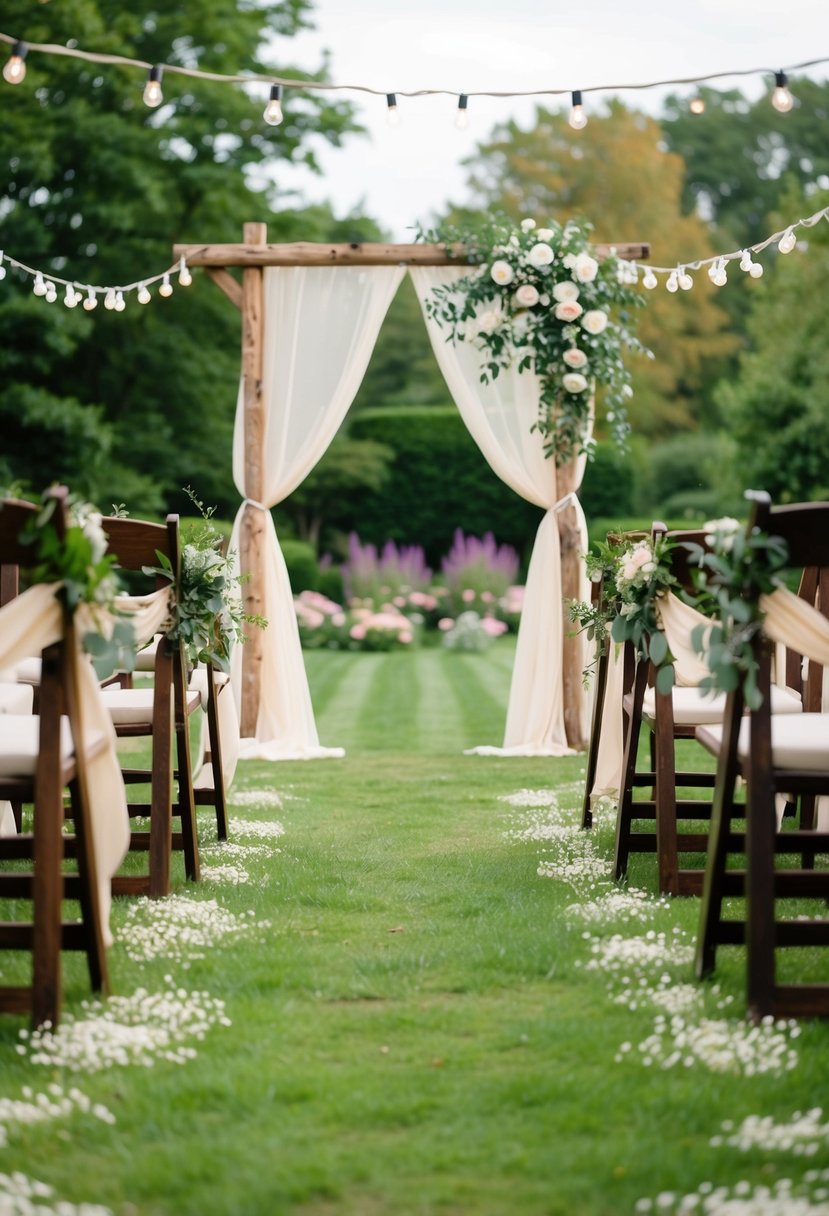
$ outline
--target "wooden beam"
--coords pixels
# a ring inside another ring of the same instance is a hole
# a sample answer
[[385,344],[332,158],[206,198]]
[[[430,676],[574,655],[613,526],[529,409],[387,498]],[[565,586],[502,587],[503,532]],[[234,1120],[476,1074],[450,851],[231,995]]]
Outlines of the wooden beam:
[[[231,266],[254,267],[277,266],[415,265],[428,266],[463,264],[467,261],[464,245],[453,245],[451,257],[442,245],[361,243],[341,244],[325,244],[306,242],[282,244],[255,244],[247,242],[240,244],[174,245],[173,251],[174,260],[184,256],[188,266],[221,267]],[[621,257],[632,260],[640,260],[650,255],[650,245],[642,242],[595,246],[598,256],[607,256],[612,249]]]
[[243,304],[243,293],[242,288],[238,281],[231,276],[227,270],[221,267],[204,267],[208,275],[241,312]]
[[[264,303],[263,272],[260,265],[250,264],[243,271],[242,293],[242,365],[244,416],[245,490],[247,498],[261,504],[264,491],[263,452],[265,425],[263,394]],[[253,615],[264,615],[264,550],[266,521],[263,509],[247,503],[242,521],[240,535],[240,568],[246,579],[243,585],[245,611]],[[240,731],[242,737],[255,737],[260,699],[264,640],[260,629],[252,625],[247,631],[247,641],[243,647]],[[245,223],[244,228],[245,248],[253,248],[267,241],[267,226],[261,223]]]

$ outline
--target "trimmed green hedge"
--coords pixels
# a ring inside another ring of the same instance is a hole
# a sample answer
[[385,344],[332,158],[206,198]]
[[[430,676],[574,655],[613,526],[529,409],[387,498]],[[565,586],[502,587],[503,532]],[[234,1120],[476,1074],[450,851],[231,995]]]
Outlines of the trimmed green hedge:
[[354,417],[349,432],[355,439],[371,439],[388,445],[395,452],[389,479],[381,491],[357,493],[332,522],[343,531],[356,531],[362,541],[381,545],[388,539],[400,544],[419,544],[424,548],[428,562],[435,567],[451,547],[454,530],[460,528],[465,534],[479,536],[491,531],[499,544],[511,544],[527,561],[541,515],[540,509],[525,501],[501,481],[489,467],[465,427],[455,406],[390,407],[364,411]]

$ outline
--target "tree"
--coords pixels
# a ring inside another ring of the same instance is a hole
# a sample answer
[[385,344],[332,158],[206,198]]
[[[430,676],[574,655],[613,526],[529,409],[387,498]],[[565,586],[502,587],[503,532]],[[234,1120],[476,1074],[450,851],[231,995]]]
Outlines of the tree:
[[[746,323],[750,347],[741,357],[738,378],[721,386],[718,397],[727,423],[734,429],[743,484],[766,490],[779,500],[792,501],[829,497],[829,348],[825,339],[829,323],[829,299],[825,289],[829,268],[829,231],[823,221],[803,237],[809,248],[778,257],[763,279]],[[814,212],[829,203],[829,194],[797,198],[790,195],[784,200],[789,214]]]
[[[666,150],[658,122],[614,100],[603,115],[592,115],[585,131],[572,131],[562,114],[538,107],[534,123],[525,130],[513,120],[499,127],[469,161],[471,206],[453,209],[453,219],[474,223],[474,210],[499,210],[516,220],[529,215],[542,222],[548,215],[558,220],[590,218],[595,241],[650,241],[652,263],[672,266],[681,258],[696,260],[714,254],[707,228],[697,216],[682,214],[683,163],[680,157]],[[715,301],[707,276],[697,275],[693,292],[668,295],[663,289],[652,292],[638,325],[639,337],[656,354],[653,363],[637,362],[634,370],[635,398],[630,409],[635,431],[652,436],[695,425],[710,415],[708,389],[737,343],[723,328],[727,318]]]
[[[271,168],[281,158],[315,165],[314,143],[319,137],[335,143],[354,126],[349,105],[312,91],[285,96],[285,123],[273,129],[262,122],[264,86],[248,89],[167,74],[163,78],[164,102],[157,111],[144,107],[142,72],[32,51],[24,83],[5,88],[0,153],[5,188],[0,203],[0,246],[20,261],[84,283],[131,283],[169,266],[174,242],[238,241],[245,220],[268,218],[270,239],[328,239],[329,233],[365,231],[359,217],[337,222],[329,209],[287,210]],[[18,284],[9,273],[0,293],[0,325],[19,336],[13,380],[7,375],[0,393],[0,426],[22,430],[11,473],[36,489],[54,477],[71,474],[104,503],[124,500],[131,511],[163,511],[186,503],[175,494],[184,484],[194,484],[203,499],[227,511],[236,500],[230,473],[231,436],[239,373],[239,316],[228,300],[198,273],[191,287],[142,307],[131,293],[125,313],[85,312],[30,299],[31,279]],[[126,7],[111,0],[69,0],[50,6],[0,0],[1,27],[34,42],[47,42],[225,73],[247,70],[298,76],[279,67],[273,50],[309,22],[310,0],[264,0],[217,6],[198,0],[181,11],[138,0]],[[47,442],[57,417],[67,438],[60,461]]]
[[738,90],[699,89],[706,108],[702,116],[690,113],[686,99],[672,96],[667,99],[662,125],[669,147],[686,162],[682,199],[684,211],[698,211],[716,224],[727,248],[743,248],[767,237],[769,213],[779,209],[781,198],[793,184],[804,193],[817,188],[829,173],[829,150],[826,139],[826,124],[829,113],[829,81],[817,82],[800,77],[789,82],[796,104],[790,113],[777,113],[766,95],[752,103]]

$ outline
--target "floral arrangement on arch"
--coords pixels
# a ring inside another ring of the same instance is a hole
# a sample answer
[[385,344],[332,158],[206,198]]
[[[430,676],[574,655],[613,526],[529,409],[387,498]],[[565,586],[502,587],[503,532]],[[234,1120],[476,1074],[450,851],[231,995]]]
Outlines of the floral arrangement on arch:
[[448,333],[448,340],[472,342],[482,352],[481,381],[491,383],[505,367],[536,371],[541,385],[539,416],[534,428],[542,435],[545,454],[561,466],[589,447],[595,385],[599,386],[606,419],[616,440],[623,444],[629,431],[626,406],[633,389],[621,355],[624,349],[649,353],[633,335],[633,312],[644,300],[631,288],[615,254],[600,260],[588,239],[589,226],[551,221],[541,228],[529,217],[516,226],[501,216],[480,231],[471,232],[449,225],[418,235],[431,243],[442,243],[452,255],[460,244],[476,268],[458,281],[434,288],[424,308]]

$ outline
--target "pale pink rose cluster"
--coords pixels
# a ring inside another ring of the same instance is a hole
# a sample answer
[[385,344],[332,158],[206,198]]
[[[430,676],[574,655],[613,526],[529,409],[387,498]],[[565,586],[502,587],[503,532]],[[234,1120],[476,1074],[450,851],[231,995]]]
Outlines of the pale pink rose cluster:
[[305,590],[294,599],[295,610],[298,622],[302,626],[313,629],[321,627],[326,619],[330,619],[332,624],[339,627],[345,624],[345,616],[340,606],[318,592]]
[[655,572],[656,564],[650,541],[645,539],[638,542],[629,550],[620,557],[616,578],[617,588],[622,589],[624,585],[630,585],[647,577]]
[[409,644],[414,640],[410,620],[390,605],[386,605],[382,611],[374,612],[367,610],[359,610],[354,614],[359,617],[349,630],[349,636],[356,641],[363,641],[370,631],[376,631],[395,634],[398,642],[405,645]]

